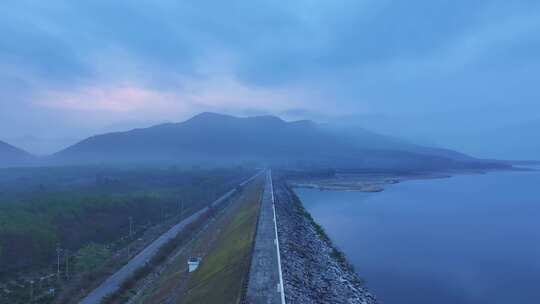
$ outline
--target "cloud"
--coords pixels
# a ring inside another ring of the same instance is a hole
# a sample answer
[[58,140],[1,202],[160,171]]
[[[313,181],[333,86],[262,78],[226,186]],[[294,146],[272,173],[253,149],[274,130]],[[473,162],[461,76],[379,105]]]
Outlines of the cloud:
[[75,92],[65,92],[53,91],[45,92],[43,98],[38,100],[37,104],[43,106],[57,108],[63,110],[72,110],[86,112],[103,112],[121,113],[137,111],[146,111],[157,108],[159,109],[169,107],[174,100],[174,96],[165,94],[158,92],[127,85],[116,87],[96,87],[82,88]]
[[266,0],[235,0],[218,2],[209,0],[163,1],[81,1],[53,0],[45,2],[7,0],[0,16],[0,133],[14,123],[14,117],[32,113],[32,119],[20,118],[20,133],[42,133],[40,118],[57,117],[49,126],[62,133],[66,124],[80,123],[85,128],[95,128],[118,121],[179,120],[199,111],[219,111],[235,114],[278,114],[290,117],[335,120],[344,115],[376,115],[414,117],[419,129],[438,130],[423,121],[447,121],[445,128],[451,128],[451,117],[462,117],[474,121],[476,113],[490,111],[485,124],[503,124],[523,118],[536,119],[539,111],[536,69],[540,68],[540,2],[528,0],[429,1],[352,0],[332,1],[303,0],[284,3]]
[[270,89],[266,88],[251,87],[225,75],[197,79],[191,78],[179,78],[176,89],[164,89],[148,87],[141,87],[136,84],[120,84],[116,85],[104,84],[97,86],[84,86],[73,89],[59,90],[47,90],[35,96],[35,104],[41,107],[57,110],[79,116],[81,120],[92,119],[93,115],[99,114],[100,119],[111,119],[126,118],[143,120],[150,119],[158,119],[179,120],[195,113],[208,110],[232,113],[236,113],[256,110],[260,113],[273,113],[286,111],[292,107],[312,107],[306,100],[312,100],[308,95],[290,88],[285,90],[274,88]]

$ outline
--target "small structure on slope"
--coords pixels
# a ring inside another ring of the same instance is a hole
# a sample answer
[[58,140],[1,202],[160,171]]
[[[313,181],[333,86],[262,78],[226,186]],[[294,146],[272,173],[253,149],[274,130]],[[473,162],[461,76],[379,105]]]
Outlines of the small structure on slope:
[[187,263],[188,265],[188,272],[190,272],[190,273],[194,271],[198,268],[200,263],[201,263],[202,259],[201,257],[194,257],[196,258],[190,257],[192,258],[189,258]]

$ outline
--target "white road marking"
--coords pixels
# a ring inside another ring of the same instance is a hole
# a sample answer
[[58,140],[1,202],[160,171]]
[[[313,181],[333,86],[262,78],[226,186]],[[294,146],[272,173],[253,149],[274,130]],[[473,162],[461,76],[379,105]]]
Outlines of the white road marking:
[[269,170],[268,175],[269,175],[271,194],[272,205],[274,222],[275,233],[276,249],[277,251],[278,267],[280,283],[278,285],[278,290],[281,294],[281,302],[282,304],[286,304],[285,299],[282,271],[281,266],[281,262],[279,245],[279,241],[277,229],[277,223],[275,207],[275,203],[273,185],[271,170]]

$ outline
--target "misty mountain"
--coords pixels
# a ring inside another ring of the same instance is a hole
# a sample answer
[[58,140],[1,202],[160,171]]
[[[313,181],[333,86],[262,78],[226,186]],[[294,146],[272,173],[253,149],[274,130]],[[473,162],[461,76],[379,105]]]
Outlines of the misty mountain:
[[238,163],[249,161],[262,162],[269,164],[286,164],[356,168],[427,169],[458,168],[476,166],[483,163],[473,158],[450,150],[428,148],[402,143],[398,140],[366,131],[342,132],[308,121],[287,122],[272,116],[263,116],[243,118],[211,113],[202,113],[184,122],[163,124],[147,128],[106,134],[90,137],[52,156],[52,161],[59,163],[135,162]]
[[448,149],[424,146],[411,143],[398,137],[383,135],[371,131],[364,128],[352,126],[323,125],[322,127],[331,132],[336,136],[348,139],[349,143],[359,145],[373,149],[386,150],[391,150],[443,157],[456,160],[469,161],[475,161],[476,159],[463,153]]
[[516,158],[524,160],[540,160],[540,120],[533,120],[531,121],[526,121],[495,128],[489,132],[477,135],[481,140],[469,143],[470,149],[481,151],[487,147],[493,150],[492,156],[503,159]]
[[33,156],[26,152],[2,141],[0,141],[0,167],[10,167],[26,165],[33,161]]

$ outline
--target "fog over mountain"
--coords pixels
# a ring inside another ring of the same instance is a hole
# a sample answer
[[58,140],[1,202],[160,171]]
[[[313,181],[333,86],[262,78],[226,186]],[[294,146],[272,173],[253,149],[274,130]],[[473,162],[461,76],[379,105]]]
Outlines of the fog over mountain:
[[365,128],[381,134],[387,134],[413,142],[429,146],[444,147],[459,151],[479,157],[488,158],[522,160],[540,160],[540,142],[537,137],[540,129],[540,119],[515,119],[501,125],[484,122],[479,116],[473,117],[462,116],[456,119],[457,115],[449,115],[443,118],[426,114],[424,115],[415,115],[408,117],[382,116],[372,116],[350,117],[342,119],[339,123],[350,129]]
[[531,128],[525,122],[540,120],[540,91],[537,87],[540,64],[540,2],[536,0],[422,1],[334,1],[306,0],[283,2],[261,0],[216,2],[203,0],[163,1],[81,1],[51,0],[46,2],[8,1],[0,19],[0,138],[36,154],[49,154],[94,134],[128,129],[108,126],[149,126],[146,122],[167,122],[184,120],[198,113],[208,111],[242,116],[275,115],[290,120],[306,119],[337,124],[348,119],[376,132],[411,139],[415,142],[428,142],[484,158],[527,159],[540,158],[535,138],[539,126]]
[[29,153],[2,141],[0,141],[0,167],[8,167],[22,165],[27,165],[33,161],[33,157]]
[[418,146],[364,130],[343,130],[327,125],[321,125],[307,120],[288,122],[274,116],[260,116],[243,118],[213,113],[202,113],[184,122],[163,124],[147,128],[99,135],[88,138],[51,156],[51,160],[56,163],[108,163],[159,162],[232,164],[247,162],[256,162],[266,164],[285,164],[329,167],[407,169],[441,169],[471,167],[483,165],[481,161],[455,151]]

